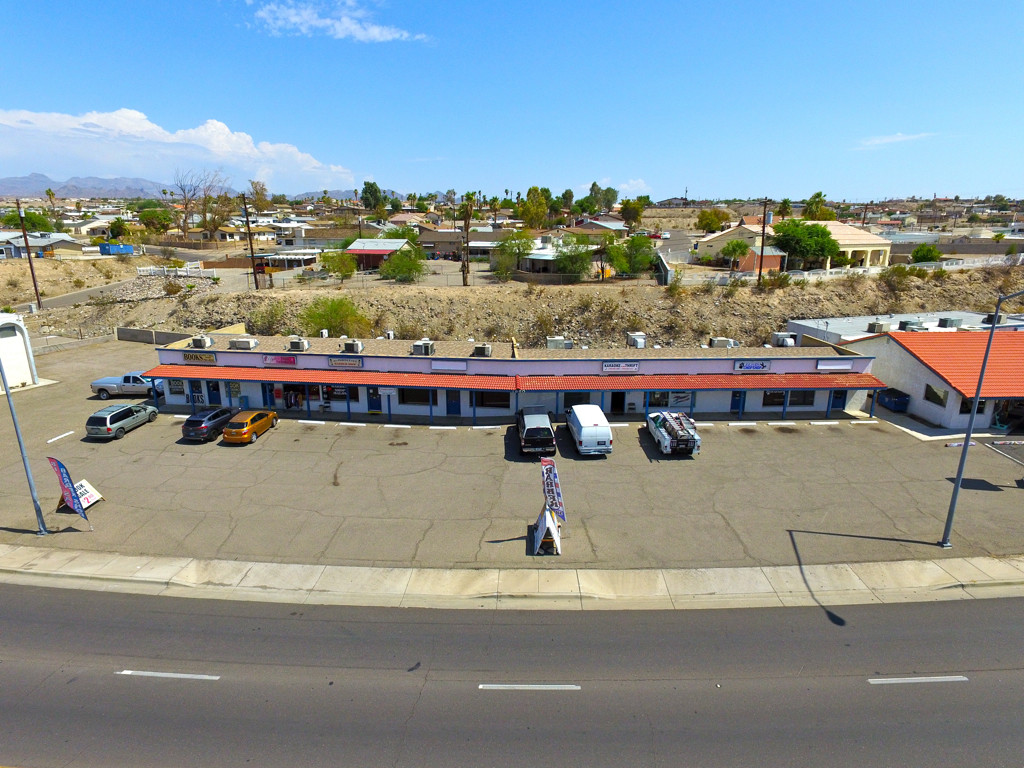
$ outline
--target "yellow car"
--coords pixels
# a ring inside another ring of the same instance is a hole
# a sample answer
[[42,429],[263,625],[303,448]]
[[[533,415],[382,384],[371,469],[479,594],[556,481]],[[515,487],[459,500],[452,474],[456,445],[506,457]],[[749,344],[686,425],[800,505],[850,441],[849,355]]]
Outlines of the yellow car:
[[244,411],[235,415],[224,427],[222,436],[225,443],[253,443],[267,430],[277,425],[278,419],[276,412],[270,411]]

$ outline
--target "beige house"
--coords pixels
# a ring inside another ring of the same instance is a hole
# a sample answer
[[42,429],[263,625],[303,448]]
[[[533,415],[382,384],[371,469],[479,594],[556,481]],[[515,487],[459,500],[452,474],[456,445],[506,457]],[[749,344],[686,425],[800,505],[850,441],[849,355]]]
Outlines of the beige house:
[[[850,267],[884,267],[889,265],[892,242],[858,227],[833,221],[815,221],[810,223],[825,226],[839,245],[840,252],[850,258]],[[741,239],[747,242],[751,248],[759,249],[761,244],[761,226],[740,225],[710,235],[696,242],[695,249],[698,257],[709,256],[716,256],[727,243],[733,240]],[[766,226],[765,236],[769,238],[775,234],[772,226]],[[823,267],[827,269],[832,265],[827,264]]]

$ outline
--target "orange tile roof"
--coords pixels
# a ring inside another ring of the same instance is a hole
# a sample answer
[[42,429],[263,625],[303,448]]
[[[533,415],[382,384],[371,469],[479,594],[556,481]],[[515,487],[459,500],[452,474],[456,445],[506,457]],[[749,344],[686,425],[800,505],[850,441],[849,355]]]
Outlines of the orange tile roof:
[[871,374],[856,373],[760,374],[702,374],[698,375],[668,374],[638,375],[520,376],[406,373],[342,370],[297,369],[162,364],[146,372],[145,376],[188,379],[217,379],[231,381],[264,381],[337,385],[357,385],[460,389],[482,391],[594,391],[635,390],[640,391],[834,389],[879,389],[886,385]]
[[[989,336],[987,332],[963,331],[954,333],[893,332],[888,335],[966,398],[975,397],[979,374]],[[994,337],[981,394],[984,398],[1024,398],[1024,332],[997,331]]]

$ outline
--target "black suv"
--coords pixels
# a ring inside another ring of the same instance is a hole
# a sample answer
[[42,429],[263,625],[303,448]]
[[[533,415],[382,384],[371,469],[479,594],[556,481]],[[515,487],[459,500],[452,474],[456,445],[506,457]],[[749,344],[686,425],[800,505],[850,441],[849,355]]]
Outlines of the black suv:
[[201,410],[186,419],[182,425],[182,438],[188,440],[208,441],[214,439],[222,433],[224,427],[238,411],[221,407]]
[[550,417],[542,406],[528,406],[519,410],[517,414],[517,424],[520,442],[520,453],[556,454],[555,434],[551,424]]

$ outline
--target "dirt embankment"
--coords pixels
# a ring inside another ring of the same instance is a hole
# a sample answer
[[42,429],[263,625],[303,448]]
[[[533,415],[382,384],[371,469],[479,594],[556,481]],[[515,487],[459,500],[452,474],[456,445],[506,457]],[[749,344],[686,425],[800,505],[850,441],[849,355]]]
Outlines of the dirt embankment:
[[[787,319],[953,310],[991,311],[997,295],[1024,289],[1024,268],[1000,268],[951,273],[941,280],[912,278],[896,290],[876,279],[859,276],[764,291],[746,287],[706,286],[677,289],[621,283],[542,287],[516,283],[442,287],[394,285],[386,281],[368,283],[369,287],[316,288],[296,290],[228,293],[206,280],[178,280],[183,290],[168,296],[165,278],[140,278],[118,296],[25,316],[31,331],[78,337],[100,335],[120,325],[195,333],[245,321],[252,332],[316,332],[302,328],[297,314],[318,295],[346,295],[371,322],[374,336],[393,329],[399,338],[506,340],[514,338],[525,346],[543,345],[544,337],[557,334],[594,348],[623,347],[626,331],[645,331],[652,346],[695,347],[713,336],[728,336],[750,347],[769,342],[771,332],[784,329]],[[57,265],[54,292],[66,284],[74,286],[75,273]],[[79,265],[77,269],[101,273],[96,267]]]

